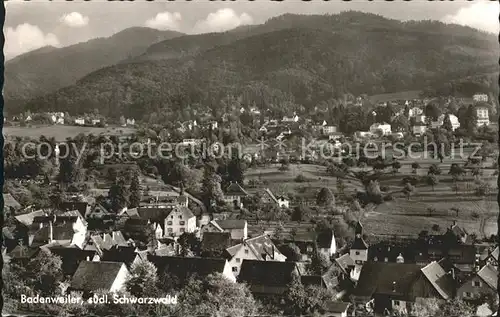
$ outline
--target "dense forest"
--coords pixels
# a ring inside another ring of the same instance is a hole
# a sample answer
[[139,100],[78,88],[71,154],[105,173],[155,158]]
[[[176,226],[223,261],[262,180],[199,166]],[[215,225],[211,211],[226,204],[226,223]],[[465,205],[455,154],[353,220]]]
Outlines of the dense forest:
[[[180,110],[196,113],[209,111],[223,113],[240,106],[254,105],[262,109],[277,109],[283,111],[307,111],[328,100],[338,100],[347,93],[353,95],[390,93],[405,90],[440,90],[443,84],[469,78],[476,80],[478,75],[495,73],[499,67],[495,50],[498,45],[495,36],[469,28],[429,21],[415,22],[402,22],[360,12],[347,12],[342,14],[318,16],[286,15],[274,18],[262,25],[239,28],[225,33],[182,36],[155,44],[137,58],[130,58],[118,64],[90,73],[75,84],[31,101],[26,105],[28,109],[60,110],[81,113],[99,109],[100,113],[112,117],[127,116],[143,119],[152,114],[162,114],[164,118],[175,119]],[[477,84],[485,90],[492,89],[494,76],[484,76]]]

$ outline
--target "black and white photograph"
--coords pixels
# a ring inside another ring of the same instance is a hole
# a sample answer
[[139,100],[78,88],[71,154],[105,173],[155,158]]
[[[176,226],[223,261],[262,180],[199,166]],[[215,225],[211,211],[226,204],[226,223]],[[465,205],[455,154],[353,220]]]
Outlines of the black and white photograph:
[[0,77],[3,99],[2,257],[2,316],[107,316],[244,317],[249,316],[346,317],[499,317],[499,113],[500,3],[496,1],[367,1],[272,0],[238,1],[125,1],[3,0],[3,68]]

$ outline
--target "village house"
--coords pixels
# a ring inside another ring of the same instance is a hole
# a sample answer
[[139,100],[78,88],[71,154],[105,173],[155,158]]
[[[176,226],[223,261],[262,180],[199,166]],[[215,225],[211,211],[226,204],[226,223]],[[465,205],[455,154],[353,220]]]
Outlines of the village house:
[[433,262],[424,267],[420,265],[403,263],[375,262],[366,262],[363,266],[360,276],[353,294],[353,300],[358,303],[365,304],[373,301],[375,313],[396,312],[403,314],[411,313],[415,303],[431,298],[436,298],[442,300],[453,298],[454,294],[454,281],[451,274],[446,272],[437,262]]
[[322,131],[323,135],[329,135],[334,134],[338,132],[337,126],[330,125],[326,125],[322,127]]
[[477,272],[470,275],[468,279],[458,288],[457,293],[457,297],[466,299],[470,300],[473,299],[478,298],[483,295],[487,295],[491,294],[496,296],[497,292],[498,271],[494,266],[490,264],[486,264]]
[[412,131],[415,136],[420,136],[424,135],[427,131],[427,126],[424,124],[422,123],[418,123],[413,126],[412,127]]
[[478,94],[474,94],[472,98],[475,103],[482,102],[488,102],[488,95],[483,93],[476,93]]
[[256,260],[243,260],[241,266],[240,273],[237,278],[238,282],[247,284],[254,296],[281,296],[289,289],[289,285],[293,280],[295,276],[300,279],[301,274],[295,262],[262,261]]
[[392,133],[391,126],[391,125],[386,123],[380,124],[381,123],[376,123],[372,125],[371,125],[369,130],[372,134],[376,134],[375,135],[379,133],[382,135],[388,135]]
[[79,265],[82,261],[99,261],[100,257],[97,250],[81,249],[75,246],[65,246],[54,244],[43,246],[48,249],[51,253],[60,257],[62,261],[62,266],[61,264],[62,271],[65,276],[73,276],[77,269]]
[[124,263],[116,262],[95,261],[82,261],[79,265],[71,280],[71,284],[68,290],[80,291],[84,292],[84,295],[90,295],[98,290],[102,290],[110,292],[116,292],[125,290],[125,284],[129,274],[129,272]]
[[62,112],[51,112],[53,113],[49,113],[50,118],[52,123],[55,124],[59,124],[64,125],[64,113]]
[[85,119],[80,117],[79,118],[75,118],[74,120],[74,124],[77,125],[81,125],[81,126],[85,125]]
[[351,280],[357,281],[361,272],[361,269],[368,259],[368,246],[363,237],[363,228],[362,224],[358,220],[355,230],[355,238],[350,250],[349,256],[354,262],[354,270],[351,270]]
[[135,119],[133,118],[127,118],[126,121],[126,125],[129,126],[134,126],[135,124]]
[[240,241],[248,238],[248,225],[246,220],[225,219],[227,220],[218,220],[216,221],[218,226],[225,232],[229,232],[231,234],[231,238],[234,240]]
[[170,236],[179,236],[186,232],[194,232],[196,229],[196,217],[189,208],[182,206],[178,206],[173,209],[164,220],[164,234]]
[[236,182],[232,182],[227,188],[224,193],[224,195],[223,199],[225,203],[236,208],[242,208],[243,204],[242,199],[249,196],[248,192],[239,184]]
[[276,197],[272,192],[270,189],[266,188],[260,192],[260,199],[263,204],[275,205],[276,206],[280,208],[289,208],[289,199],[284,196],[280,196]]
[[283,123],[289,123],[298,122],[299,120],[299,116],[294,112],[293,116],[290,117],[286,116],[283,117],[282,120]]
[[476,109],[477,119],[476,123],[478,127],[481,126],[486,125],[487,127],[490,123],[489,115],[489,111],[488,107],[484,106],[477,106]]
[[458,128],[460,127],[460,123],[457,116],[456,116],[452,114],[441,114],[436,121],[431,122],[431,127],[434,128],[442,127],[443,124],[446,116],[450,116],[449,117],[452,127],[452,131],[454,131]]
[[56,242],[60,244],[71,245],[75,245],[82,248],[86,237],[88,223],[76,209],[72,211],[68,211],[59,215],[46,215],[34,217],[33,222],[29,231],[29,245],[31,246],[48,244]]
[[190,257],[180,257],[164,256],[148,255],[148,260],[155,265],[158,271],[158,275],[168,274],[178,279],[181,283],[186,280],[191,276],[195,274],[199,277],[205,277],[211,274],[219,273],[232,282],[237,282],[226,259],[218,258]]
[[423,114],[423,110],[421,108],[417,107],[413,107],[408,110],[408,116],[409,118],[416,117]]
[[273,261],[285,262],[286,258],[278,249],[267,235],[262,235],[260,236],[243,240],[243,242],[237,245],[227,248],[226,252],[230,266],[234,276],[238,276],[243,260]]

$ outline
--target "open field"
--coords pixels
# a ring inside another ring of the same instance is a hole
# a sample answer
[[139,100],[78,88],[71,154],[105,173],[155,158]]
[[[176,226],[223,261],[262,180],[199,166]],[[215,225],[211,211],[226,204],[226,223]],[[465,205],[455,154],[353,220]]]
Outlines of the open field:
[[400,100],[409,100],[416,99],[420,98],[420,95],[421,91],[402,91],[402,92],[373,95],[369,97],[372,102],[382,102]]
[[[403,167],[394,175],[389,167],[379,180],[381,188],[386,193],[392,193],[393,201],[387,201],[373,208],[366,208],[362,220],[365,227],[366,234],[377,236],[415,236],[423,230],[431,232],[443,232],[455,221],[470,233],[474,233],[480,238],[496,234],[497,228],[496,220],[499,210],[496,200],[497,188],[496,182],[497,176],[493,176],[494,170],[490,167],[493,163],[492,158],[482,163],[483,169],[481,180],[489,183],[492,191],[488,197],[479,197],[474,194],[474,177],[469,174],[456,183],[459,188],[454,188],[452,177],[447,174],[452,163],[464,164],[464,160],[447,158],[441,165],[438,160],[430,159],[424,159],[418,160],[421,167],[417,170],[417,174],[412,174],[411,163],[415,160],[400,161]],[[329,187],[338,196],[336,185],[336,178],[326,175],[326,167],[312,164],[291,164],[288,171],[279,171],[280,164],[274,164],[269,166],[256,168],[248,170],[246,176],[247,180],[255,180],[260,183],[255,188],[249,189],[249,193],[254,193],[264,188],[270,188],[275,194],[286,194],[299,195],[313,200],[321,187]],[[401,192],[403,186],[401,180],[406,176],[418,176],[422,178],[427,174],[428,167],[432,164],[438,164],[442,170],[442,174],[438,176],[439,182],[434,188],[421,181],[416,186],[409,200]],[[344,193],[348,195],[353,194],[356,190],[363,191],[363,186],[357,179],[344,179],[345,188]],[[295,178],[300,174],[306,177],[306,182],[296,182]],[[452,208],[459,209],[458,215]]]
[[5,138],[12,137],[23,137],[38,138],[43,135],[48,138],[53,137],[58,141],[63,141],[70,137],[74,137],[81,133],[85,134],[104,135],[125,135],[133,133],[136,129],[127,127],[107,127],[103,128],[97,127],[70,126],[62,125],[48,125],[46,126],[20,127],[14,127],[8,126],[4,127],[3,132]]

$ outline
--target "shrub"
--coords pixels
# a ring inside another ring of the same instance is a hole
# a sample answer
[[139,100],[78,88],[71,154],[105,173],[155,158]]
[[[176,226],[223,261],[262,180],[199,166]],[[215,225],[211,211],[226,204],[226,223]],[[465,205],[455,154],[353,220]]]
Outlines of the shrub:
[[303,174],[299,174],[299,175],[295,177],[294,181],[299,183],[304,182],[308,181],[307,180],[307,179]]

